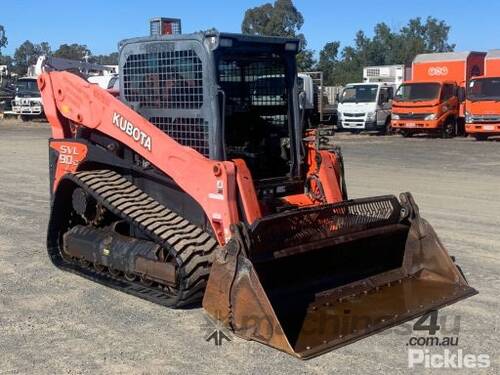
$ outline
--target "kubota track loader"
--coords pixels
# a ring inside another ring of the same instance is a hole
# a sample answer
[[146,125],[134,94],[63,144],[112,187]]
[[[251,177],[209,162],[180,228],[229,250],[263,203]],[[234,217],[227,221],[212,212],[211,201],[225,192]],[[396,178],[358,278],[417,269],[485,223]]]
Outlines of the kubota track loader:
[[50,142],[51,211],[48,233],[48,254],[57,267],[122,291],[168,306],[178,307],[202,302],[206,312],[242,337],[255,340],[305,359],[475,294],[427,222],[421,218],[410,193],[351,200],[347,199],[340,149],[325,141],[325,130],[301,130],[296,81],[297,40],[217,33],[139,38],[123,41],[120,46],[120,99],[68,72],[47,71],[38,78],[53,136]]

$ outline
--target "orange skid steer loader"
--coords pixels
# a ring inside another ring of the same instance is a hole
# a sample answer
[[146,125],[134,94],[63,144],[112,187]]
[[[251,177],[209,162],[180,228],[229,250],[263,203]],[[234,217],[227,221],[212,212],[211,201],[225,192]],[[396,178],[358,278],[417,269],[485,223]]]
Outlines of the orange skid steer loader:
[[331,144],[328,129],[301,129],[295,57],[299,46],[298,40],[219,33],[134,38],[120,43],[120,91],[119,98],[71,73],[46,70],[38,80],[53,136],[50,143],[51,211],[48,233],[48,253],[53,263],[59,268],[165,306],[180,307],[202,302],[206,312],[243,338],[256,340],[301,358],[311,357],[475,294],[427,222],[421,218],[411,194],[348,200],[340,149]]

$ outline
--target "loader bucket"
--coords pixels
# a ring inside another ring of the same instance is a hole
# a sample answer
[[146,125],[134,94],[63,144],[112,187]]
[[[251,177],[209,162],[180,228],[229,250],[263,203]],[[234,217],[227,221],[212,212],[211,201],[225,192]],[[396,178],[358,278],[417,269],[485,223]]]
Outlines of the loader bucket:
[[263,218],[248,228],[242,225],[234,227],[234,238],[215,256],[203,303],[204,308],[211,317],[220,321],[240,337],[261,342],[301,358],[309,358],[424,314],[477,293],[466,281],[429,224],[419,216],[418,209],[409,193],[403,193],[399,199],[389,196],[347,201],[336,204],[300,209]]

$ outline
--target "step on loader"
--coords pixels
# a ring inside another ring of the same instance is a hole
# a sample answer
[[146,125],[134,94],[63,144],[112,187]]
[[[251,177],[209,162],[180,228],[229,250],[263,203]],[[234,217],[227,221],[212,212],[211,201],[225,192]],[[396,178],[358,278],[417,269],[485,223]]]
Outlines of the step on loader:
[[301,358],[309,358],[475,294],[428,223],[422,217],[410,193],[348,200],[341,151],[332,142],[331,128],[302,129],[297,86],[296,55],[299,48],[299,40],[220,33],[191,34],[134,38],[120,43],[120,88],[118,97],[69,72],[45,70],[38,80],[52,134],[49,144],[51,193],[51,210],[47,242],[50,259],[59,268],[156,303],[175,308],[202,303],[207,313],[243,338],[258,341]]

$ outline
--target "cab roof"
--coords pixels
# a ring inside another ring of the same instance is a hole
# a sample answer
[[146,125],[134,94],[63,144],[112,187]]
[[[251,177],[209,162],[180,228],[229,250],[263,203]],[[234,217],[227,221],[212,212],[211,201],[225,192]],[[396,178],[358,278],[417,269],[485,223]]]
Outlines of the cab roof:
[[466,60],[470,55],[475,54],[481,54],[486,55],[482,52],[470,51],[462,51],[460,52],[452,52],[434,53],[420,54],[415,57],[413,61],[415,63],[419,63],[437,61],[441,62],[444,61],[459,61]]
[[500,59],[500,49],[491,49],[493,50],[489,50],[486,56],[486,60],[493,59]]

